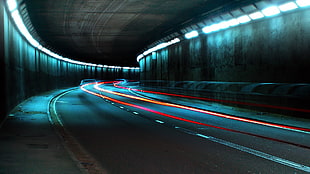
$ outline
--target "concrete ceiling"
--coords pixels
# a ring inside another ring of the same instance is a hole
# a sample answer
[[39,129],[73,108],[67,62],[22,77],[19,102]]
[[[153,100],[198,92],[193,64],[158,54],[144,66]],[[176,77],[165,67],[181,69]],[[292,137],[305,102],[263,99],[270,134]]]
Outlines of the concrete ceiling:
[[201,17],[201,14],[205,14],[217,10],[222,10],[242,4],[249,3],[249,0],[24,0],[31,21],[36,31],[43,41],[53,50],[69,58],[86,62],[96,63],[109,65],[130,66],[137,66],[136,59],[136,55],[145,47],[149,44],[173,32],[178,31],[182,23]]

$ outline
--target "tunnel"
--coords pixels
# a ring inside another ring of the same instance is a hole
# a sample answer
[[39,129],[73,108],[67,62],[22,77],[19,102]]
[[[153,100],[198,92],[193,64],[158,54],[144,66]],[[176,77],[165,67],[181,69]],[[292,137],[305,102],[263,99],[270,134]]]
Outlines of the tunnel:
[[3,104],[0,115],[0,173],[6,174],[17,173],[91,173],[179,173],[306,173],[310,172],[310,32],[310,0],[302,0],[111,0],[0,0],[0,62],[2,87],[0,93]]

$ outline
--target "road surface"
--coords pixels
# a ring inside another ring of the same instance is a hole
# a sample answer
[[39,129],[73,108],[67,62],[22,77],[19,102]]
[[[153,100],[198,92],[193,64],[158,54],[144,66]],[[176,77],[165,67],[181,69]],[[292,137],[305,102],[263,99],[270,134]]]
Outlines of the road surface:
[[272,124],[251,119],[243,119],[242,115],[232,115],[220,112],[210,112],[200,108],[190,107],[196,104],[189,101],[188,105],[181,105],[174,101],[169,102],[148,98],[134,93],[126,88],[118,88],[109,82],[100,84],[88,84],[79,89],[73,90],[60,96],[55,102],[55,109],[63,127],[69,132],[86,152],[99,163],[102,168],[112,174],[139,173],[154,174],[165,173],[174,174],[237,173],[310,173],[310,136],[309,127],[287,126],[279,123]]

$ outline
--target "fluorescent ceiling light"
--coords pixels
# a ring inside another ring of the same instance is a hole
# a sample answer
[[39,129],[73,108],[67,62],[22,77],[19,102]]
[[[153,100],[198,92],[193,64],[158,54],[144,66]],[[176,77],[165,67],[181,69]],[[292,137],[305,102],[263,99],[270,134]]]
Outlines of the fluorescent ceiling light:
[[293,2],[289,2],[287,3],[286,3],[282,5],[279,6],[279,9],[284,12],[287,11],[288,11],[298,8],[298,6]]
[[139,60],[151,53],[167,47],[176,43],[180,42],[180,39],[178,38],[174,38],[174,39],[167,42],[162,43],[157,45],[156,46],[149,49],[143,52],[142,54],[138,55],[137,60],[139,63]]
[[256,12],[249,14],[249,17],[254,20],[256,20],[264,17],[264,16],[261,12],[257,11],[259,12]]
[[198,36],[200,34],[195,30],[190,32],[189,32],[185,34],[185,38],[188,39],[190,39]]
[[236,19],[232,19],[226,22],[231,26],[236,26],[240,24],[240,22]]
[[212,26],[207,26],[203,28],[202,27],[202,31],[207,34],[213,32]]
[[276,15],[280,13],[280,11],[276,6],[273,6],[266,8],[262,10],[262,13],[266,16],[271,16]]
[[29,43],[35,47],[38,47],[40,45],[31,35],[28,31],[22,20],[18,10],[16,10],[11,13],[12,17],[15,22],[16,25],[21,33],[26,39]]
[[309,6],[310,4],[310,0],[298,0],[295,2],[299,5],[297,6],[304,7]]
[[209,33],[219,30],[218,25],[216,24],[212,24],[212,25],[204,27],[202,30],[203,32],[207,34],[208,33]]
[[11,11],[12,12],[13,11],[17,8],[17,4],[16,0],[7,0],[7,4],[10,12]]
[[228,21],[224,21],[216,24],[213,24],[209,26],[204,27],[202,30],[203,32],[207,34],[213,32],[223,29],[225,29],[229,27],[230,27],[230,25]]
[[137,62],[140,62],[138,61],[144,57],[144,56],[145,55],[141,54],[137,56]]
[[180,42],[180,39],[178,38],[176,38],[167,42],[167,46],[169,46],[176,43]]
[[239,23],[246,23],[251,21],[252,20],[248,17],[250,16],[245,15],[243,16],[237,18],[237,19]]
[[228,22],[227,21],[223,21],[223,22],[218,23],[218,28],[223,29],[225,29],[229,27],[230,26]]

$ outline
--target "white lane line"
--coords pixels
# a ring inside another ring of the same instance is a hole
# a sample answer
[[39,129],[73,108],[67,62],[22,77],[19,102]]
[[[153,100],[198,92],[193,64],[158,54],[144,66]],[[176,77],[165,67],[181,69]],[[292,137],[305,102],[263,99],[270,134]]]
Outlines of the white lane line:
[[310,134],[310,132],[305,132],[307,131],[293,129],[287,128],[280,128],[282,129],[290,131],[293,131],[301,133]]
[[[75,165],[78,166],[82,172],[83,173],[92,173],[96,172],[101,173],[107,173],[105,169],[89,154],[84,149],[80,144],[67,130],[63,124],[59,115],[56,110],[56,104],[59,99],[65,95],[75,90],[76,89],[72,89],[72,90],[67,91],[51,99],[49,103],[48,116],[50,122],[53,126],[58,135],[61,139],[64,146],[69,153],[68,153],[72,159],[74,161],[78,164]],[[87,166],[87,169],[83,163],[88,164],[92,164],[91,166]],[[61,126],[56,126],[58,124]]]
[[[71,91],[76,90],[74,89],[72,90],[67,91],[63,93],[62,93],[54,98],[52,99],[50,103],[51,107],[52,110],[55,115],[55,118],[62,127],[64,127],[64,126],[60,118],[59,119],[59,115],[56,110],[56,102],[62,97],[67,94],[73,92]],[[49,113],[49,121],[53,124],[52,118],[51,117]]]
[[[301,164],[291,161],[278,157],[272,155],[256,150],[240,145],[230,142],[220,139],[211,136],[207,136],[202,134],[192,133],[195,135],[209,140],[213,142],[214,142],[230,147],[253,155],[268,160],[290,167],[307,172],[310,172],[310,167],[305,165]],[[163,122],[159,120],[154,120],[157,122],[162,124]],[[176,126],[175,128],[180,129],[178,128],[181,128]],[[129,91],[132,93],[133,93],[130,89]],[[142,97],[146,98],[145,96]]]
[[210,128],[206,127],[201,127],[196,129],[200,130],[208,130]]
[[310,167],[305,165],[304,165],[291,161],[278,157],[272,155],[256,150],[243,146],[230,142],[217,138],[210,136],[208,136],[201,134],[198,133],[197,136],[210,140],[210,141],[218,143],[235,149],[251,154],[268,160],[290,167],[307,172],[310,172]]
[[69,102],[65,101],[59,101],[59,100],[55,102],[60,103],[68,104],[67,103]]
[[162,124],[165,123],[163,121],[159,120],[155,120],[155,122]]

